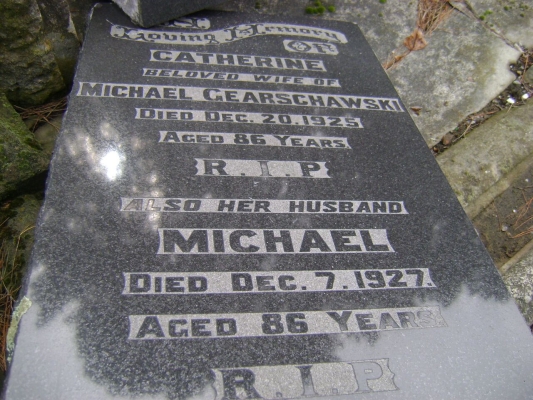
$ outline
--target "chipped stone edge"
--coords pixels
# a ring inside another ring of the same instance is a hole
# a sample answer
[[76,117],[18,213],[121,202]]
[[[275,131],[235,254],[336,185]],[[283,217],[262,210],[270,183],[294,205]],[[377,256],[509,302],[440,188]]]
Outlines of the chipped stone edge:
[[16,307],[13,312],[10,326],[8,330],[6,342],[7,363],[10,364],[13,356],[13,352],[15,347],[15,339],[22,316],[29,310],[32,304],[31,300],[24,296],[20,301]]
[[498,269],[502,275],[504,274],[511,268],[519,262],[523,260],[525,257],[533,248],[533,240],[531,240],[518,252],[508,261],[502,266]]
[[142,17],[141,8],[137,0],[113,0],[114,3],[121,8],[124,13],[133,21],[137,23],[142,23]]

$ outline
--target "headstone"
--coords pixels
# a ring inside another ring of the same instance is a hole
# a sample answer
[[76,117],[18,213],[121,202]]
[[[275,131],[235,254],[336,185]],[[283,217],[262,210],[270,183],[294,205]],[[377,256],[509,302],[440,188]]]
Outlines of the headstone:
[[[21,316],[5,399],[230,399],[363,398],[370,393],[376,399],[451,398],[528,398],[533,390],[533,343],[528,329],[480,241],[391,84],[356,25],[342,22],[224,13],[202,13],[190,18],[190,25],[140,29],[111,4],[94,9],[64,124],[56,148],[30,268],[31,274],[16,314]],[[198,20],[210,26],[198,30]]]
[[192,1],[184,0],[113,0],[135,23],[143,27],[149,27],[168,22],[172,20],[206,8],[211,6],[215,6],[228,0],[196,0]]

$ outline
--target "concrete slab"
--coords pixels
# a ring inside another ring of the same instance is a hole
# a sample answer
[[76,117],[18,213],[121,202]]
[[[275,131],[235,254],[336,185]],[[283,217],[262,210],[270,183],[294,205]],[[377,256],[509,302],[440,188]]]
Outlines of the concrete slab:
[[518,59],[520,52],[509,46],[501,39],[473,20],[454,10],[453,15],[429,38],[427,47],[420,51],[413,52],[400,62],[396,68],[388,71],[392,81],[407,107],[423,107],[418,116],[412,112],[413,118],[429,146],[438,143],[444,134],[453,129],[467,116],[481,109],[517,78],[509,70],[508,65]]
[[336,3],[336,13],[326,15],[327,18],[338,19],[346,21],[355,22],[359,25],[374,52],[382,64],[386,61],[391,52],[402,44],[405,38],[410,35],[413,30],[416,26],[417,12],[417,1],[393,0],[389,0],[383,4],[377,1],[370,2],[363,0],[349,0]]
[[533,154],[533,101],[523,106],[503,112],[492,118],[471,133],[459,143],[437,157],[438,162],[462,205],[466,208],[485,192],[522,162]]
[[484,20],[487,26],[511,42],[526,48],[533,48],[533,2],[530,0],[469,0],[470,6],[477,16]]
[[522,259],[509,269],[503,276],[504,282],[515,300],[528,325],[533,325],[533,247],[528,245],[528,250],[526,254],[524,254]]

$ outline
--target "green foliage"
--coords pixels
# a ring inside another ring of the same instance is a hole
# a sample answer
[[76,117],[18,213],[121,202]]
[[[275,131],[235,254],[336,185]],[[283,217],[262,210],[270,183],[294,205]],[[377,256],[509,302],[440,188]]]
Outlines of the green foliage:
[[314,5],[307,6],[305,10],[306,14],[319,15],[323,14],[327,11],[333,14],[336,10],[335,6],[332,5],[326,6],[319,0],[315,0],[313,3]]
[[378,1],[382,4],[384,4],[388,1],[386,0],[380,0]]
[[486,10],[484,13],[479,16],[479,19],[483,21],[494,12],[490,11],[492,10]]

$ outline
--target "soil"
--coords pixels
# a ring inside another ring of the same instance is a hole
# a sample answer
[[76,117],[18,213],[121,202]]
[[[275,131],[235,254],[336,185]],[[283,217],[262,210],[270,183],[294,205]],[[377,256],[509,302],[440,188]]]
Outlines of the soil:
[[509,188],[501,194],[484,210],[472,221],[480,237],[496,265],[499,268],[508,261],[530,241],[533,237],[533,166],[514,180]]

